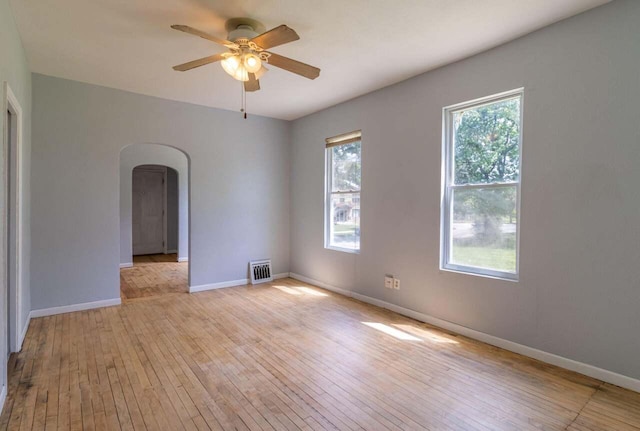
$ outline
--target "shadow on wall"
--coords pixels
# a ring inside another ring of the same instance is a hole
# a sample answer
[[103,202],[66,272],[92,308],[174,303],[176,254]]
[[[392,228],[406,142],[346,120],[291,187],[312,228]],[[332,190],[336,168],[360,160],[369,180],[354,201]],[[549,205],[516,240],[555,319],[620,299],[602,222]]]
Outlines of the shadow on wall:
[[[190,177],[189,173],[190,161],[188,154],[181,150],[167,145],[159,144],[142,143],[126,146],[120,152],[120,268],[132,265],[133,259],[132,236],[132,177],[134,168],[143,165],[157,165],[169,167],[177,172],[178,184],[178,235],[177,253],[179,261],[188,261],[189,257],[190,205],[189,199]],[[191,265],[189,271],[189,281],[191,278]]]

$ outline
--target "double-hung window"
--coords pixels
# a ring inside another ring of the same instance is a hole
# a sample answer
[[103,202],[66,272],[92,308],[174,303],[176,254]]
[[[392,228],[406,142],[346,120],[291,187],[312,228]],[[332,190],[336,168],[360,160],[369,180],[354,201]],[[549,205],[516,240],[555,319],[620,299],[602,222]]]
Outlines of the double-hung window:
[[326,139],[325,227],[325,248],[348,252],[357,253],[360,249],[360,223],[361,163],[361,131],[357,131]]
[[441,238],[441,268],[468,273],[514,280],[518,277],[519,216],[522,113],[523,89],[513,91],[490,97],[449,107],[444,109],[443,178],[442,231]]

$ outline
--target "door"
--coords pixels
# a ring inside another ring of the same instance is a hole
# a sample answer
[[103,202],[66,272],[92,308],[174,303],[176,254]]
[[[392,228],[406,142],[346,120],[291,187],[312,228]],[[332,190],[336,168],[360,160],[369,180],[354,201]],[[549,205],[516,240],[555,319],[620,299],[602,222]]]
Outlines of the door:
[[164,184],[165,172],[161,170],[148,170],[137,168],[133,170],[132,218],[133,255],[156,254],[164,252]]

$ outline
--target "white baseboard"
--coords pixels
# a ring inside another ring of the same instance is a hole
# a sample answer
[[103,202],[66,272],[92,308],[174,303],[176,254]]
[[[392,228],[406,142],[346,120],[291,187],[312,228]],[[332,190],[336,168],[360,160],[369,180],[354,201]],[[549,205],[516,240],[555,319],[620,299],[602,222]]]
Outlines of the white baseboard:
[[121,263],[119,264],[119,268],[128,268],[133,267],[133,263],[131,262],[127,263]]
[[24,340],[29,327],[32,316],[32,312],[29,312],[26,322],[22,331],[19,336],[18,342],[16,347],[18,352],[21,351]]
[[178,262],[188,262],[189,260],[189,258],[187,257],[178,257]]
[[548,363],[566,369],[577,372],[596,379],[638,392],[640,392],[640,380],[547,352],[507,340],[441,319],[413,310],[354,292],[336,287],[295,273],[290,273],[290,277],[373,305],[393,311],[397,313],[459,334],[494,346]]
[[170,249],[172,250],[167,250],[166,249],[165,254],[176,254],[178,251],[174,249]]
[[7,394],[7,385],[3,385],[0,394],[0,414],[1,414],[3,409]]
[[34,310],[31,311],[30,316],[33,318],[41,317],[79,311],[104,307],[120,305],[121,303],[121,297],[91,302],[56,307]]
[[[237,286],[246,285],[250,283],[250,279],[241,279],[224,282],[220,282],[216,283],[193,286],[189,286],[189,293],[194,293],[204,291],[217,289]],[[289,277],[289,273],[280,273],[278,274],[274,274],[273,277],[275,279],[279,279]]]
[[314,279],[295,273],[290,273],[289,275],[290,277],[313,285],[341,294],[345,296],[352,297],[352,292],[348,290],[342,289]]
[[246,285],[248,280],[246,279],[241,279],[235,280],[225,282],[221,282],[208,284],[192,286],[189,287],[189,293],[193,293],[210,290],[243,285]]

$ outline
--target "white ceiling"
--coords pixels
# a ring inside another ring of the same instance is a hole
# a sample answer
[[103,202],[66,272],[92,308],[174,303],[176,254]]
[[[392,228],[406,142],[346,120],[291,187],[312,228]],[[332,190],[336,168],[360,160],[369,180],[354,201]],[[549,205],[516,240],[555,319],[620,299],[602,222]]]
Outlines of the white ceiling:
[[312,81],[273,67],[261,80],[261,91],[247,95],[249,113],[284,119],[294,119],[488,49],[560,20],[605,3],[611,0],[227,0],[10,0],[31,68],[34,72],[175,100],[237,111],[240,106],[240,84],[224,73],[218,63],[185,72],[173,71],[171,66],[224,51],[219,45],[171,29],[170,24],[185,24],[225,38],[224,22],[229,17],[247,16],[260,20],[268,29],[284,23],[294,28],[302,39],[271,50],[323,69],[320,77]]

